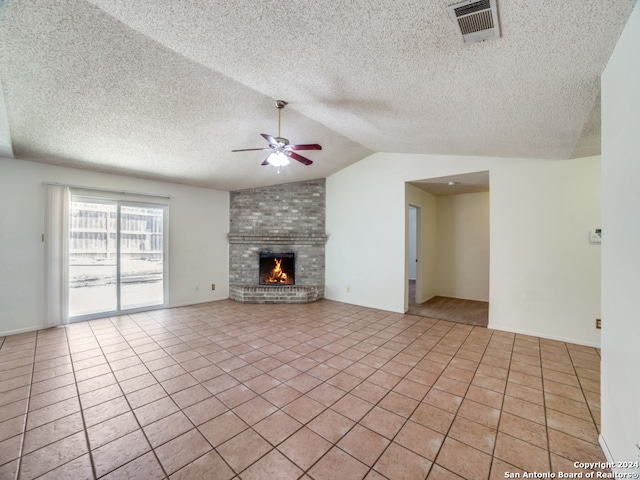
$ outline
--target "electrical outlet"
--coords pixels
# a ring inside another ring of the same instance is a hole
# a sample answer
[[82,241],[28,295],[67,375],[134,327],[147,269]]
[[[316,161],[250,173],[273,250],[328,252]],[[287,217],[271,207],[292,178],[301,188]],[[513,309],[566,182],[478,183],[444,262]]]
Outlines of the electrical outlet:
[[350,285],[347,285],[346,288],[346,293],[350,293]]
[[211,289],[212,291],[215,290],[215,284],[211,284]]
[[198,292],[199,291],[199,287],[197,284],[195,287],[195,291]]
[[596,329],[601,329],[601,320],[600,318],[596,318],[596,326],[595,324]]

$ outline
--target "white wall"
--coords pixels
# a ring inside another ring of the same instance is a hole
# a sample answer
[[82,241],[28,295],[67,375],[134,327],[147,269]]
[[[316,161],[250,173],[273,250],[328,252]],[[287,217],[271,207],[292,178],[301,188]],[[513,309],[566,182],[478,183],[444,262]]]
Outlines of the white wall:
[[490,251],[489,192],[441,196],[437,197],[437,246],[436,263],[437,295],[472,300],[489,301],[489,258]]
[[[122,190],[171,196],[169,207],[169,306],[177,306],[228,298],[228,260],[229,194],[225,192],[98,173],[0,157],[0,335],[42,328],[43,322],[43,272],[44,252],[42,240],[44,221],[43,182],[54,182],[98,188]],[[216,283],[216,290],[211,292],[211,283]]]
[[[399,312],[406,311],[407,256],[406,251],[407,214],[408,196],[405,192],[405,182],[450,175],[489,170],[491,181],[490,224],[490,327],[590,345],[599,345],[599,332],[594,327],[594,318],[600,315],[600,247],[587,244],[588,230],[600,225],[599,158],[557,161],[506,158],[458,157],[377,153],[327,178],[327,252],[326,295],[328,299]],[[373,262],[374,258],[384,258],[384,262]]]
[[638,296],[640,292],[640,137],[640,90],[640,9],[636,5],[602,77],[602,170],[603,190],[602,331],[601,398],[602,444],[611,461],[640,461],[640,418],[640,386],[638,370],[640,363],[640,318],[638,306]]
[[409,276],[409,280],[416,280],[416,275],[418,256],[417,252],[418,244],[417,246],[418,238],[418,215],[419,207],[410,206],[409,211],[409,234],[409,256],[408,260]]
[[600,160],[597,156],[582,159],[548,162],[503,168],[491,173],[491,259],[490,327],[596,346],[600,345],[600,331],[595,329],[595,318],[600,317],[600,273],[601,247],[588,242],[589,231],[601,225]]
[[377,153],[327,178],[326,227],[328,238],[326,249],[325,298],[398,312],[404,311],[405,297],[405,286],[407,282],[405,234],[408,213],[405,201],[405,188],[401,172],[395,176]]

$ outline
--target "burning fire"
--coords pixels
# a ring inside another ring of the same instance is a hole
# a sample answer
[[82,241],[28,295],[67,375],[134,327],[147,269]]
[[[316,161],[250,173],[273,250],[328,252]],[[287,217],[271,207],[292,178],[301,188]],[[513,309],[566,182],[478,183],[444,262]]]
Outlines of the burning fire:
[[282,259],[274,258],[275,263],[275,267],[271,271],[269,276],[265,279],[265,283],[287,283],[288,278],[287,273],[283,271],[281,267]]

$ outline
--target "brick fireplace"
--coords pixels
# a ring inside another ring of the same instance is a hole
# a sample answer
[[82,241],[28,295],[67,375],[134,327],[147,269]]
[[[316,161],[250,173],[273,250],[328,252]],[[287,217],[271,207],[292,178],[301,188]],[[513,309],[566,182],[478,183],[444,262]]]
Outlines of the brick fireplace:
[[[325,180],[322,179],[230,192],[229,270],[230,298],[243,303],[308,303],[324,298],[325,253],[326,236],[325,229]],[[260,256],[284,261],[283,266],[292,260],[294,283],[277,282],[269,283],[261,281]],[[289,259],[281,260],[285,254]]]

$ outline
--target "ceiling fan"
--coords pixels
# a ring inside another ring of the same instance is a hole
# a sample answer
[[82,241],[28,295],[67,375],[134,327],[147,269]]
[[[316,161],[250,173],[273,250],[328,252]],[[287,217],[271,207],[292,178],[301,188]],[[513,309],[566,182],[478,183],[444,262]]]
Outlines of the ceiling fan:
[[313,162],[309,159],[295,152],[303,150],[320,150],[323,148],[318,144],[299,144],[291,145],[287,139],[280,136],[280,125],[281,111],[288,103],[281,100],[276,100],[275,105],[278,110],[278,136],[275,137],[268,134],[260,134],[268,142],[269,146],[264,148],[236,149],[231,152],[270,150],[272,151],[263,162],[262,165],[272,165],[277,167],[281,167],[289,164],[291,158],[305,165],[311,165]]

